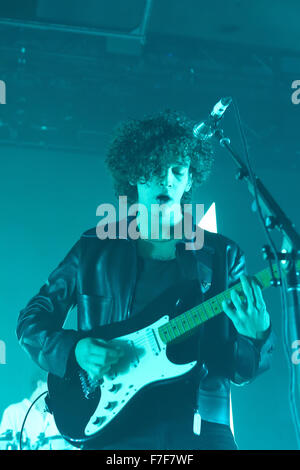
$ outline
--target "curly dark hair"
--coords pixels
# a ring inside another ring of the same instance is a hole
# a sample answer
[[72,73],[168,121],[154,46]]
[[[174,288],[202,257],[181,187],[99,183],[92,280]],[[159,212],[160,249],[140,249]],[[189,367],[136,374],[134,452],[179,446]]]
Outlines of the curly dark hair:
[[[148,116],[140,120],[129,120],[120,124],[117,128],[107,151],[106,162],[114,180],[115,191],[117,196],[126,195],[130,204],[137,202],[137,182],[147,182],[154,176],[162,174],[162,169],[168,167],[176,161],[190,162],[190,169],[193,179],[193,186],[200,186],[210,176],[213,160],[213,154],[211,142],[194,138],[192,131],[195,123],[182,114],[175,111],[167,110]],[[191,190],[183,194],[181,203],[188,203],[191,199]]]

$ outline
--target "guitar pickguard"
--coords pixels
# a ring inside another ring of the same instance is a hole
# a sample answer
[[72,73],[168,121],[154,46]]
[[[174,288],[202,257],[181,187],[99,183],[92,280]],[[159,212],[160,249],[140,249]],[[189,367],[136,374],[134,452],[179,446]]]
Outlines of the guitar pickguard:
[[197,360],[186,364],[175,364],[170,361],[166,354],[166,344],[161,341],[157,329],[161,326],[169,321],[169,316],[166,315],[154,323],[137,331],[115,339],[113,343],[120,344],[125,351],[125,356],[118,362],[117,370],[110,374],[104,376],[101,386],[101,399],[96,409],[85,428],[84,432],[86,436],[91,436],[100,431],[112,421],[135,395],[143,388],[148,385],[155,382],[178,377],[190,371],[197,364]]

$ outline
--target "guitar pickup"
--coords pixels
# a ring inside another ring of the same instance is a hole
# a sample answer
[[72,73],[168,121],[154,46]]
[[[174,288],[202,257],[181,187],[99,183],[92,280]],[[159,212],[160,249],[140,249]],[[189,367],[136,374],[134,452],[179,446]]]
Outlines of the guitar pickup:
[[110,371],[106,373],[106,375],[109,380],[113,380],[116,379],[117,375],[116,372],[115,372],[111,370]]

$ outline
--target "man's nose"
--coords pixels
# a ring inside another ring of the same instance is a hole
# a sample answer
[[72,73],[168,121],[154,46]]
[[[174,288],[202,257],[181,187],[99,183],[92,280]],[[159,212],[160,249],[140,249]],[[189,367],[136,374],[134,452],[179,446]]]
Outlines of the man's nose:
[[163,186],[167,187],[171,187],[173,183],[173,173],[171,168],[170,167],[167,171],[163,172],[160,178],[160,185]]

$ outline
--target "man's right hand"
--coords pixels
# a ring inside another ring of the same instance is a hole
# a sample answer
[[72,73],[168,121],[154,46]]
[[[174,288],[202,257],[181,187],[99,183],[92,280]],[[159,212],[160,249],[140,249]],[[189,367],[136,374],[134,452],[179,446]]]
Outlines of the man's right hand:
[[116,364],[123,355],[123,353],[121,349],[106,341],[91,337],[87,338],[84,338],[78,341],[75,350],[75,355],[77,362],[81,368],[85,370],[93,380],[100,380],[104,374],[108,372],[113,364]]

